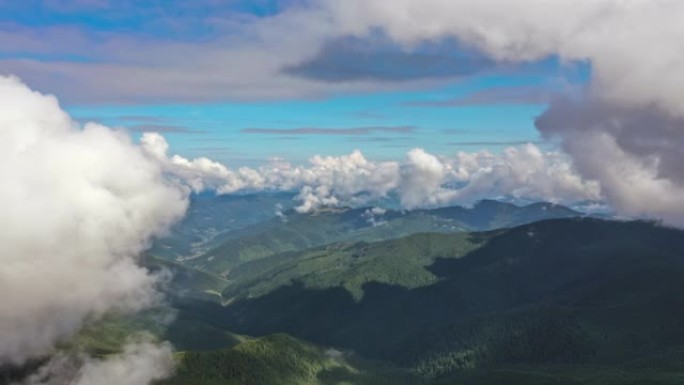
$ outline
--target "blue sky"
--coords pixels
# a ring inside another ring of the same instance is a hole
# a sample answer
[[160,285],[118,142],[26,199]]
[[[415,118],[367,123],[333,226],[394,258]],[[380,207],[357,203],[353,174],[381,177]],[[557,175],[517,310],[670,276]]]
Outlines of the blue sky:
[[[315,154],[340,155],[358,149],[371,159],[400,159],[410,148],[421,147],[432,153],[449,155],[459,151],[500,150],[504,147],[530,141],[544,146],[534,126],[534,118],[541,113],[553,93],[587,83],[591,71],[586,64],[561,63],[554,58],[514,65],[496,65],[472,49],[451,41],[432,42],[407,49],[394,44],[381,34],[360,38],[330,38],[321,42],[317,51],[290,54],[300,48],[294,43],[283,55],[294,55],[279,69],[266,68],[251,71],[249,60],[241,61],[241,55],[255,55],[255,68],[268,59],[272,47],[255,36],[251,26],[272,18],[303,3],[271,0],[256,1],[150,2],[93,0],[0,2],[0,72],[18,74],[34,89],[57,94],[65,108],[78,120],[95,120],[111,126],[128,128],[135,135],[148,130],[161,132],[171,144],[172,151],[188,157],[206,156],[232,166],[255,165],[275,156],[299,163]],[[216,65],[225,49],[227,65]]]

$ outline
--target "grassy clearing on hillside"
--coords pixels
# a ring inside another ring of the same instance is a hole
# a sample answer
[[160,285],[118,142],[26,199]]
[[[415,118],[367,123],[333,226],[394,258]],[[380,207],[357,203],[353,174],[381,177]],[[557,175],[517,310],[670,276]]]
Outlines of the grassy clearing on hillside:
[[342,287],[349,291],[357,301],[363,298],[363,285],[372,282],[408,288],[416,288],[435,283],[439,278],[426,268],[438,258],[459,258],[478,246],[475,239],[464,233],[451,235],[433,233],[413,235],[393,241],[386,241],[374,243],[335,244],[300,253],[291,253],[281,254],[242,265],[235,270],[233,274],[236,278],[230,280],[223,292],[224,298],[246,297],[253,298],[263,296],[278,288],[296,281],[307,287],[319,289]]

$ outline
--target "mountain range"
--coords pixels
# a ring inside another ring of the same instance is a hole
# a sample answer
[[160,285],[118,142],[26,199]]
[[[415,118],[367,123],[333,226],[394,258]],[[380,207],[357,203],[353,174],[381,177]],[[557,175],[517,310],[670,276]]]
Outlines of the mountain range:
[[[550,202],[522,206],[496,201],[482,201],[471,207],[451,207],[409,211],[376,208],[333,208],[302,214],[293,209],[292,196],[284,193],[228,197],[199,196],[192,199],[190,214],[167,238],[159,240],[142,260],[150,270],[169,269],[173,274],[165,305],[131,316],[112,314],[85,327],[79,335],[59,346],[63,351],[85,351],[96,356],[117,353],[130,334],[143,333],[174,344],[177,373],[161,384],[320,385],[414,384],[418,385],[475,384],[621,385],[684,384],[684,231],[642,221],[620,221],[585,214]],[[0,384],[14,384],[40,360],[24,368],[0,368]]]
[[531,383],[533,377],[567,379],[571,382],[538,382],[543,383],[575,383],[590,370],[607,369],[606,376],[618,376],[613,370],[635,371],[635,378],[655,369],[665,377],[675,376],[684,347],[684,232],[644,222],[618,222],[587,218],[573,218],[542,221],[513,228],[482,232],[447,234],[423,233],[389,241],[341,243],[306,251],[285,254],[245,264],[239,274],[245,278],[229,285],[224,294],[230,294],[232,300],[228,305],[180,299],[176,305],[188,314],[201,315],[215,327],[251,335],[283,333],[324,346],[332,346],[414,371],[426,381],[443,382],[476,375],[486,379],[513,370],[522,383]]

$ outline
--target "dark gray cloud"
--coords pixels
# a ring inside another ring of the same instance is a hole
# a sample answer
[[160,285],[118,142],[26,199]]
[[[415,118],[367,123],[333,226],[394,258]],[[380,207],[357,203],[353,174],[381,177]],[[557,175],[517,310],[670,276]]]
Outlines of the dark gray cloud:
[[414,126],[369,126],[367,127],[335,128],[328,128],[308,127],[288,129],[264,128],[248,128],[241,130],[242,133],[251,134],[282,135],[368,135],[374,133],[411,133],[415,131],[416,127]]
[[638,157],[648,159],[657,159],[658,176],[684,183],[684,169],[682,165],[684,142],[684,118],[673,117],[657,108],[628,108],[612,106],[592,98],[578,100],[566,98],[554,100],[549,109],[536,119],[535,125],[544,136],[565,139],[576,137],[588,132],[600,132],[612,136],[619,147],[626,152]]
[[624,214],[663,219],[667,224],[684,225],[684,169],[682,165],[684,142],[684,118],[677,118],[656,107],[633,107],[617,106],[591,96],[581,99],[559,99],[554,101],[549,109],[536,120],[535,124],[543,135],[550,138],[558,138],[565,151],[571,155],[578,170],[585,177],[600,181],[602,191],[614,207]]
[[511,105],[536,104],[547,104],[551,99],[554,93],[552,89],[546,87],[534,86],[525,86],[523,87],[495,87],[477,91],[458,98],[443,100],[436,100],[414,101],[405,103],[405,105],[410,106],[443,107],[453,107],[487,105],[503,105],[507,104]]
[[451,40],[443,40],[439,43],[424,43],[412,50],[404,49],[382,37],[357,38],[353,37],[345,37],[332,40],[324,45],[317,55],[310,59],[296,65],[284,67],[283,72],[287,74],[330,83],[356,81],[405,81],[432,78],[446,78],[472,75],[493,68],[495,63],[483,55],[459,45]]

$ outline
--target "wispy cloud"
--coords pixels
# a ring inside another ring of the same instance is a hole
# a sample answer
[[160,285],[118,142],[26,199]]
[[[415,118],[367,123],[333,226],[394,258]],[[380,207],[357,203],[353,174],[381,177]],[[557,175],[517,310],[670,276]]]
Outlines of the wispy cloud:
[[230,140],[225,138],[213,137],[194,137],[185,139],[189,142],[206,142],[215,143],[224,142],[224,143],[233,142]]
[[232,151],[231,148],[227,147],[219,146],[204,146],[200,147],[191,147],[190,149],[194,151],[214,152],[217,151],[224,152],[228,151]]
[[229,147],[214,146],[214,147],[208,146],[210,147],[192,147],[187,150],[190,152],[196,154],[201,154],[202,156],[215,157],[223,157],[227,156],[238,157],[246,157],[250,155],[245,152],[236,151]]
[[411,148],[413,147],[411,143],[405,142],[393,143],[395,142],[390,142],[386,143],[380,144],[378,146],[382,148],[389,148],[393,149],[400,148],[406,149]]
[[123,121],[128,121],[139,122],[143,123],[156,124],[166,122],[168,122],[168,118],[160,117],[156,116],[138,115],[126,115],[124,116],[120,116],[116,118]]
[[513,105],[536,104],[545,104],[549,102],[554,94],[553,90],[547,87],[539,86],[526,86],[522,87],[496,87],[480,90],[461,97],[443,100],[433,100],[411,101],[403,104],[407,106],[432,107],[456,107],[486,105]]
[[375,133],[411,133],[416,130],[416,126],[369,126],[367,127],[332,128],[307,127],[286,129],[268,128],[248,128],[241,130],[242,133],[251,134],[280,135],[367,135]]
[[538,145],[544,143],[539,140],[513,140],[511,141],[460,141],[448,142],[447,145],[470,146],[503,146],[507,147],[512,146],[519,146],[529,144],[533,144]]
[[146,125],[152,127],[156,125],[163,126],[174,125],[169,118],[161,117],[157,116],[137,115],[110,116],[110,115],[94,115],[90,116],[80,116],[75,119],[84,124],[89,122],[104,123],[111,125],[113,121],[121,124],[120,125],[136,127],[139,126],[143,129]]
[[377,119],[379,120],[384,119],[388,117],[386,114],[374,109],[368,108],[352,113],[351,116],[355,118],[368,119]]
[[452,135],[467,134],[471,134],[475,133],[474,131],[470,129],[456,128],[444,128],[439,131],[443,134]]
[[206,131],[196,130],[183,126],[174,125],[156,124],[140,124],[136,125],[126,127],[131,131],[134,132],[150,132],[169,133],[173,134],[177,133],[188,134],[206,134]]
[[411,140],[414,138],[406,137],[382,137],[374,136],[372,137],[356,137],[348,138],[348,141],[355,142],[388,142],[407,141]]

